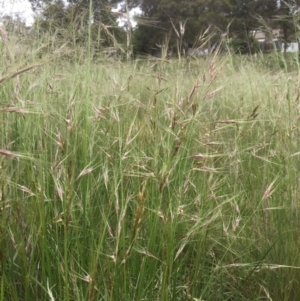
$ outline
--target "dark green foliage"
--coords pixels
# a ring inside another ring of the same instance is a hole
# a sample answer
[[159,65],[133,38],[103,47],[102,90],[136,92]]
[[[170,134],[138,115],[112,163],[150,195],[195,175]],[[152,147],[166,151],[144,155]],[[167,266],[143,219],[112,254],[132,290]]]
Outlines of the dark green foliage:
[[[66,7],[62,0],[58,0],[43,9],[41,17],[36,20],[35,25],[39,33],[45,35],[46,32],[51,36],[56,38],[56,44],[67,44],[71,46],[83,46],[90,45],[97,49],[101,49],[101,47],[117,47],[117,40],[120,44],[124,39],[124,33],[123,29],[117,26],[116,18],[107,6],[104,6],[100,13],[96,15],[95,11],[91,17],[89,9],[86,5],[76,4],[70,4]],[[93,18],[93,22],[90,23],[91,18]]]
[[260,50],[259,43],[253,36],[249,35],[242,37],[244,36],[234,38],[229,42],[229,46],[232,48],[235,53],[240,54],[254,54],[259,52]]
[[[180,50],[182,51],[182,44],[199,45],[199,37],[209,26],[213,25],[214,31],[221,33],[227,32],[229,37],[240,36],[247,36],[250,31],[255,29],[260,26],[258,19],[258,15],[271,27],[271,20],[278,10],[277,2],[274,0],[250,0],[246,1],[234,0],[189,0],[185,1],[173,0],[149,1],[151,0],[130,0],[131,6],[139,5],[144,12],[143,16],[147,18],[148,24],[144,24],[138,25],[136,37],[142,37],[144,48],[155,47],[155,44],[161,43],[168,35],[169,47],[177,48],[181,42]],[[155,24],[150,31],[148,26],[151,22]],[[246,40],[241,43],[248,43]]]
[[278,11],[278,15],[275,18],[274,22],[282,31],[284,45],[285,53],[286,51],[289,43],[298,39],[299,33],[298,27],[299,21],[299,5],[300,5],[299,1],[293,0],[289,0],[285,1],[281,1],[280,7]]
[[[215,34],[218,39],[222,33],[227,33],[229,38],[239,36],[234,43],[240,52],[256,52],[256,47],[250,49],[248,37],[244,41],[242,37],[247,37],[249,32],[260,27],[259,19],[267,26],[279,25],[283,30],[286,43],[291,39],[291,32],[290,23],[283,21],[293,8],[294,11],[297,3],[293,1],[282,2],[279,8],[277,0],[251,0],[245,1],[235,0],[127,0],[128,8],[139,7],[142,11],[142,15],[132,36],[133,52],[150,53],[154,49],[163,44],[175,53],[184,53],[187,47],[202,45],[199,36],[209,28]],[[69,0],[69,7],[65,8],[62,0],[51,1],[47,0],[42,1],[30,0],[34,8],[39,6],[44,8],[43,17],[46,25],[42,23],[42,27],[54,27],[57,35],[61,35],[61,29],[56,32],[56,25],[63,29],[76,28],[76,40],[82,40],[81,35],[86,36],[86,29],[82,28],[87,25],[92,10],[94,22],[109,26],[109,32],[117,39],[124,40],[124,33],[116,28],[116,18],[111,11],[112,7],[117,4],[121,4],[121,8],[125,13],[126,9],[125,3],[119,0],[103,0],[99,1],[83,0]],[[106,46],[113,46],[107,41],[112,39],[108,37],[104,38],[106,31],[99,35],[99,30],[93,28],[92,40],[98,40],[98,44],[104,40]],[[279,14],[284,17],[277,23],[272,20]],[[79,19],[80,25],[74,25]]]

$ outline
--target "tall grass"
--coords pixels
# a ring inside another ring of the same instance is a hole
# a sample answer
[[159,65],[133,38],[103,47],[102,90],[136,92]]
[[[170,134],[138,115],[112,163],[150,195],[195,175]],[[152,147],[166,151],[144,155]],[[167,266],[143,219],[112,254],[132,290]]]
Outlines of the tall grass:
[[43,59],[31,52],[23,60],[9,57],[6,47],[2,47],[2,61],[0,95],[0,270],[0,300],[65,300],[261,300],[296,300],[300,293],[299,216],[299,79],[298,70],[289,73],[288,68],[271,70],[257,61],[242,59],[237,65],[238,57],[218,56],[186,62],[166,59],[129,62],[101,59],[93,64],[59,59],[57,52]]

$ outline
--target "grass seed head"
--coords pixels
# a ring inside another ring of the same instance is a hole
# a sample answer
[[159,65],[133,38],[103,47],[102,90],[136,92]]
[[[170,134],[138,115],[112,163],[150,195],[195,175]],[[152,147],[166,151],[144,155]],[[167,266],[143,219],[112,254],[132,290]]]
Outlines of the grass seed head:
[[0,155],[6,156],[7,157],[18,158],[22,157],[22,155],[9,151],[2,149],[0,149]]

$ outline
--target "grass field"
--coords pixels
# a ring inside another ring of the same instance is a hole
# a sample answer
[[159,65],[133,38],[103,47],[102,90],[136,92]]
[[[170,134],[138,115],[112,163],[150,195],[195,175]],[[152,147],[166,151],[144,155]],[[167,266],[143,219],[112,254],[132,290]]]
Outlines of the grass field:
[[139,60],[127,63],[111,58],[101,58],[94,62],[81,58],[80,62],[60,58],[58,53],[40,59],[31,49],[22,59],[13,53],[14,48],[1,47],[0,107],[0,301],[62,300],[159,301],[180,300],[193,301],[296,300],[300,294],[300,221],[299,210],[300,178],[300,144],[299,135],[300,99],[300,79],[297,61],[289,66],[281,55],[257,58],[226,56],[213,56],[196,60]]

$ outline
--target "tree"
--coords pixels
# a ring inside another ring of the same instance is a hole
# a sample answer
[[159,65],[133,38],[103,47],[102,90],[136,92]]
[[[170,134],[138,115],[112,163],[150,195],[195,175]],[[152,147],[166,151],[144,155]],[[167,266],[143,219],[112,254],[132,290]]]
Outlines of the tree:
[[178,52],[181,52],[187,44],[192,44],[197,43],[197,40],[201,33],[205,31],[212,23],[215,27],[224,26],[225,17],[222,13],[222,4],[220,0],[188,0],[184,1],[172,0],[143,0],[145,1],[131,2],[131,6],[134,3],[138,3],[143,12],[142,21],[147,21],[144,23],[139,23],[135,35],[144,40],[144,50],[154,46],[167,38],[171,48],[177,48]]
[[[74,45],[89,45],[88,40],[95,46],[116,46],[118,40],[124,40],[124,31],[117,26],[116,17],[111,10],[110,1],[106,0],[102,1],[97,1],[81,0],[83,1],[68,0],[69,4],[66,6],[63,0],[57,0],[53,1],[49,0],[30,0],[33,8],[34,9],[40,11],[40,17],[36,20],[37,26],[41,31],[50,33],[58,38],[64,43],[68,42]],[[90,8],[89,3],[93,4]],[[91,8],[96,10],[90,10]]]
[[300,34],[299,30],[300,20],[300,0],[287,0],[285,1],[280,1],[279,6],[278,14],[275,20],[277,25],[281,29],[283,33],[284,51],[286,52],[289,44],[293,41],[298,41],[298,49],[300,49]]
[[[232,36],[247,37],[249,32],[258,27],[257,15],[259,15],[269,22],[278,9],[276,0],[184,0],[130,0],[131,7],[139,5],[142,10],[144,17],[151,21],[150,25],[156,24],[155,30],[149,30],[146,23],[138,25],[138,29],[139,33],[134,34],[143,37],[143,39],[148,41],[148,46],[153,45],[164,38],[165,35],[169,35],[170,44],[176,44],[176,40],[181,38],[189,43],[193,43],[199,34],[211,26],[221,32],[226,32],[230,24],[229,34]],[[177,32],[180,33],[180,25],[185,24],[184,36],[179,38]]]
[[[74,7],[75,5],[81,9],[89,10],[91,8],[93,15],[93,19],[96,23],[96,21],[100,21],[105,24],[108,24],[110,20],[115,20],[111,12],[111,8],[118,3],[122,2],[122,0],[67,0],[67,3]],[[42,10],[43,11],[46,7],[50,5],[63,3],[63,0],[28,0],[31,4],[34,11]]]

